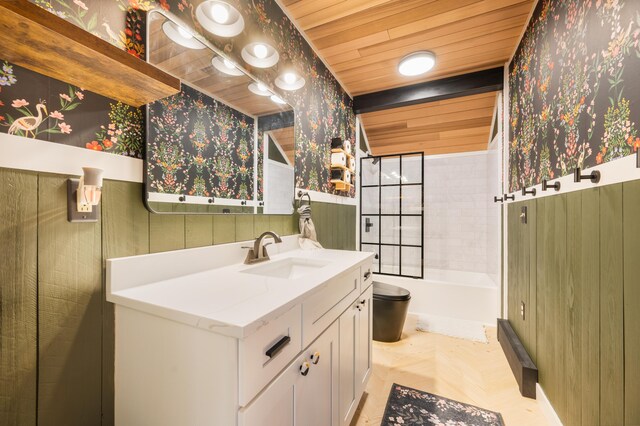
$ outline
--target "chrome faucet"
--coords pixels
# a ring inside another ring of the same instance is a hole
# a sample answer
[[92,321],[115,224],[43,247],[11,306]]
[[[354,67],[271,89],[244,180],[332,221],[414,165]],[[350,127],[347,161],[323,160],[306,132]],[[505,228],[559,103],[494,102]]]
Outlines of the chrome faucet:
[[282,241],[281,237],[274,232],[270,231],[266,231],[261,234],[254,242],[253,248],[250,248],[244,263],[247,264],[252,264],[261,262],[269,260],[269,257],[266,251],[266,246],[271,243],[264,244],[263,242],[264,238],[268,237],[272,237],[276,243],[281,243]]

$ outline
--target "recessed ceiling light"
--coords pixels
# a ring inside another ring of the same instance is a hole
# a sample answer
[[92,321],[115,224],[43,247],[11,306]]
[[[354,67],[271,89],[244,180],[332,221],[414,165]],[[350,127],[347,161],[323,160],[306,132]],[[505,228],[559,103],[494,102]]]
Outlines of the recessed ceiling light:
[[248,85],[248,89],[253,93],[260,96],[271,96],[272,94],[268,89],[263,83],[257,83],[253,82]]
[[419,51],[406,56],[399,62],[398,71],[405,76],[415,76],[423,74],[427,72],[433,68],[435,64],[435,56],[432,52],[424,51]]
[[279,60],[279,53],[270,45],[264,42],[254,42],[247,45],[242,49],[241,54],[242,58],[250,65],[259,68],[268,68],[277,64]]
[[270,99],[271,99],[274,103],[283,105],[287,104],[283,99],[276,95],[271,95]]
[[229,18],[229,12],[228,5],[221,3],[212,3],[211,10],[211,15],[214,21],[220,24],[226,24]]
[[278,76],[275,80],[275,85],[280,88],[284,90],[291,91],[297,90],[301,88],[305,85],[305,79],[299,76],[294,71],[288,71]]
[[233,37],[239,34],[243,31],[245,26],[243,17],[237,9],[224,1],[220,0],[206,0],[199,5],[196,9],[196,18],[201,25],[208,31],[217,36],[222,37]]
[[211,61],[212,65],[219,71],[227,75],[234,76],[240,76],[245,74],[240,70],[237,67],[233,62],[225,58],[219,56],[215,56]]
[[184,28],[172,21],[168,20],[163,23],[162,28],[167,37],[177,44],[187,48],[194,49],[204,49],[206,46],[194,38],[193,34],[188,30]]

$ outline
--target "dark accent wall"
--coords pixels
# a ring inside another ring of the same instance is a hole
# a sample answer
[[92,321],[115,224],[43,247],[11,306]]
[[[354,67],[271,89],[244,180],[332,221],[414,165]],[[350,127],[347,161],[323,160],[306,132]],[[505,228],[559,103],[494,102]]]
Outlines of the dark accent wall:
[[575,167],[592,167],[633,153],[640,145],[640,81],[637,77],[640,69],[640,2],[632,0],[595,1],[573,0],[540,0],[509,69],[510,122],[509,147],[510,168],[509,173],[509,187],[511,191],[540,183],[542,179],[553,179],[572,173]]
[[[640,266],[637,253],[640,249],[640,180],[510,204],[508,210],[508,318],[539,369],[539,382],[564,425],[600,425],[631,426],[640,424],[640,364],[637,359],[640,349]],[[528,212],[527,225],[521,222],[520,215],[524,206]],[[520,303],[525,302],[525,318],[520,315]]]
[[[112,304],[105,301],[104,274],[105,259],[117,257],[248,240],[269,229],[287,236],[297,232],[297,216],[237,215],[197,216],[193,215],[166,216],[150,214],[142,204],[142,184],[106,180],[101,207],[101,220],[97,223],[68,223],[66,217],[66,176],[0,169],[0,246],[3,250],[0,271],[0,424],[10,426],[46,425],[113,425],[114,317]],[[313,213],[321,244],[328,248],[355,249],[355,206],[313,203]]]

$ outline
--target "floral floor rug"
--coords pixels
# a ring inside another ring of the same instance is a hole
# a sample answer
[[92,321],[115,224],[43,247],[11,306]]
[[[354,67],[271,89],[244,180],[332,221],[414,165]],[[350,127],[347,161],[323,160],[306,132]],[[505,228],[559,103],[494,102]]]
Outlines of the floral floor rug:
[[448,426],[504,426],[501,414],[425,392],[399,385],[394,383],[391,390],[387,403],[381,426],[429,425]]

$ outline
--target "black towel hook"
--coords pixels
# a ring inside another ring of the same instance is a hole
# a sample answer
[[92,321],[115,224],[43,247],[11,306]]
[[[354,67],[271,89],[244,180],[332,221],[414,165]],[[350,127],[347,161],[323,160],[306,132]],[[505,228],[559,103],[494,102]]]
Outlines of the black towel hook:
[[589,180],[593,183],[597,183],[599,182],[601,177],[601,173],[597,170],[592,171],[590,174],[585,175],[581,174],[581,169],[582,168],[578,167],[574,169],[574,182],[578,183],[582,181],[583,180]]
[[546,191],[549,189],[554,189],[555,191],[559,191],[561,187],[561,183],[558,181],[553,184],[549,184],[548,181],[549,180],[543,179],[542,182],[542,191]]

